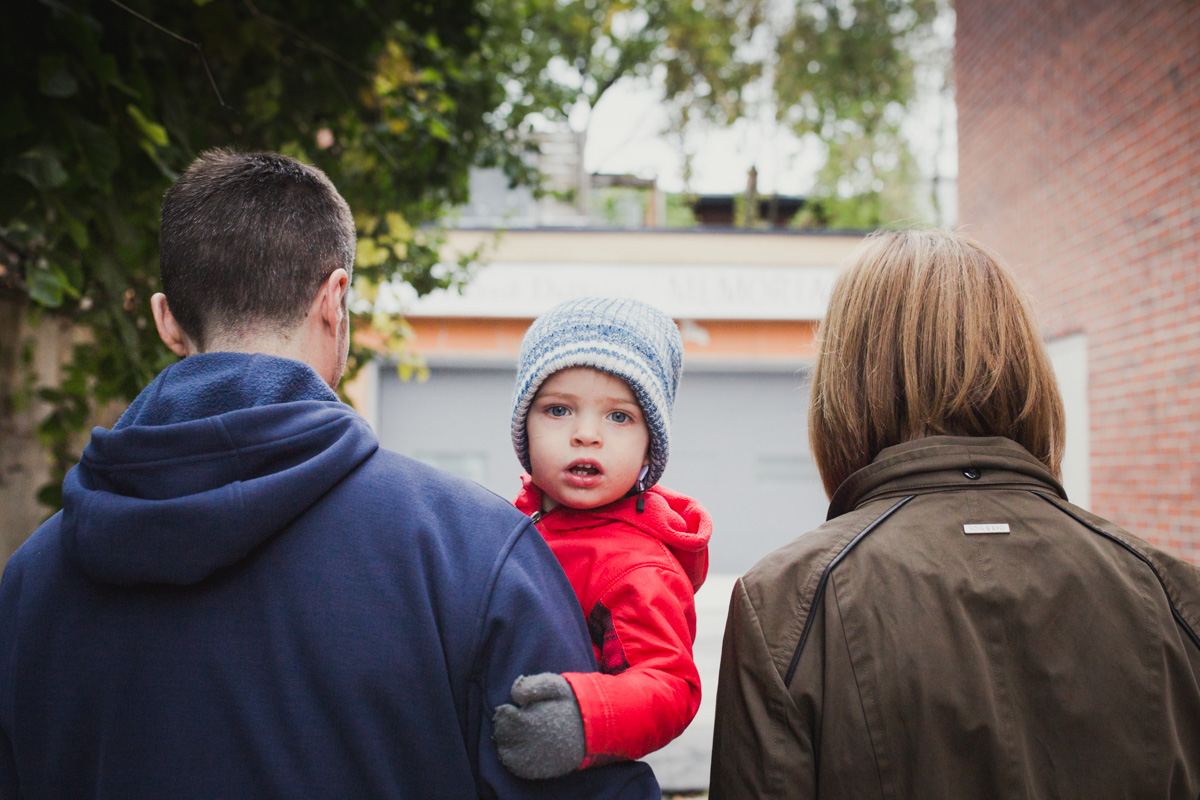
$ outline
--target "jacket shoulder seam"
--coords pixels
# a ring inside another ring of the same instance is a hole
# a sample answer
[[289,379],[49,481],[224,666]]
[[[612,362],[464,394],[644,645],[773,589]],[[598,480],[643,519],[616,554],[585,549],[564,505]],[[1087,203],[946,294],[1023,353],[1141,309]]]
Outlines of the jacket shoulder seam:
[[1091,531],[1113,542],[1142,562],[1151,572],[1157,581],[1168,603],[1173,617],[1177,624],[1196,648],[1200,651],[1200,635],[1190,622],[1185,618],[1176,604],[1173,595],[1160,571],[1152,559],[1124,537],[1106,530],[1082,517],[1044,493],[1033,491],[1032,493],[1041,498]]
[[491,606],[498,582],[518,541],[531,530],[537,535],[536,529],[527,517],[519,520],[498,549],[497,555],[492,565],[487,582],[480,595],[479,606],[475,616],[476,624],[470,647],[475,654],[471,668],[471,676],[474,681],[485,672],[482,666],[483,655],[481,644],[484,637],[484,631],[488,618],[487,610]]
[[832,571],[851,550],[868,535],[875,530],[888,518],[916,496],[910,494],[895,503],[856,534],[836,552],[821,572],[807,612],[799,641],[784,678],[785,684],[789,688],[811,629],[816,610],[820,603]]

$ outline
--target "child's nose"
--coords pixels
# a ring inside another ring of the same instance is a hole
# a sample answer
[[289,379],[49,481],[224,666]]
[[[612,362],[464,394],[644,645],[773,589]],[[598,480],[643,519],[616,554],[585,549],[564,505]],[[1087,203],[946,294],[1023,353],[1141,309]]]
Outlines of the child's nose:
[[574,430],[573,443],[578,445],[587,446],[599,444],[601,440],[598,426],[589,420],[581,419]]

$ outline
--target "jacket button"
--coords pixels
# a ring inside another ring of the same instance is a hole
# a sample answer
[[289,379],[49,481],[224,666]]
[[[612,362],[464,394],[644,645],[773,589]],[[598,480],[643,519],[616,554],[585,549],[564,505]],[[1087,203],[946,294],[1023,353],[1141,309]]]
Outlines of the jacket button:
[[976,468],[969,468],[963,472],[965,477],[972,480],[976,480],[980,478],[981,474],[980,470]]

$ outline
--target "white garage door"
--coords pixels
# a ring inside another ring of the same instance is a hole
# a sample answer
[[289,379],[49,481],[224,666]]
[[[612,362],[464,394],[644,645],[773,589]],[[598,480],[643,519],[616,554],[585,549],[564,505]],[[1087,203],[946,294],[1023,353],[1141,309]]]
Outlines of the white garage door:
[[[686,369],[678,394],[673,421],[671,458],[662,483],[699,499],[713,515],[714,532],[710,550],[712,573],[741,573],[771,551],[824,521],[828,503],[809,455],[806,438],[807,382],[795,371],[706,371]],[[491,367],[434,367],[427,383],[401,382],[393,370],[381,370],[379,431],[383,446],[468,477],[511,501],[519,489],[520,467],[510,445],[509,426],[514,369]]]

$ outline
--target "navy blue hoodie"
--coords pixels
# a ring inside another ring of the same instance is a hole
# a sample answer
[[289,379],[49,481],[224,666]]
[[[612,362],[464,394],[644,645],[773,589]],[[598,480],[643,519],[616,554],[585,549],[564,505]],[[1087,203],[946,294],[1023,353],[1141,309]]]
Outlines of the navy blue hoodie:
[[306,364],[267,356],[220,353],[192,356],[164,370],[109,431],[99,428],[64,484],[64,510],[46,522],[8,562],[0,590],[0,797],[53,798],[276,798],[659,797],[647,766],[627,763],[535,783],[516,779],[499,765],[489,720],[519,674],[595,669],[589,637],[571,589],[543,540],[520,511],[477,486],[380,448],[372,431]]

